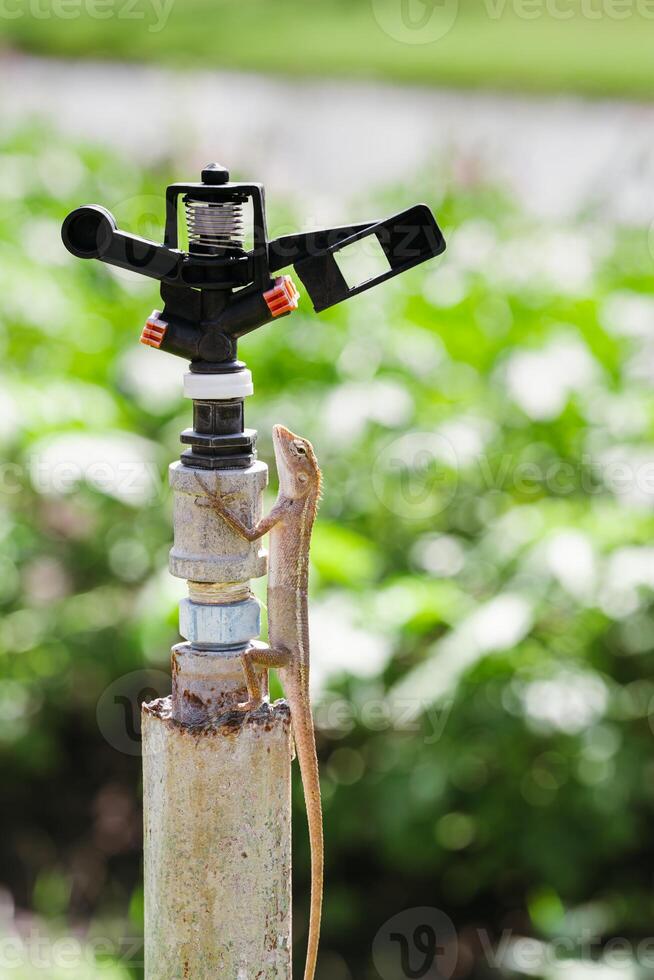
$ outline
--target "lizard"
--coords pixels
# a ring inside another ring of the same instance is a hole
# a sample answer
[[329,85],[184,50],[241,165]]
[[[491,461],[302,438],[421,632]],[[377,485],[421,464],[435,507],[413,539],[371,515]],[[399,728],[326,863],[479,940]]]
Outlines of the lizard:
[[269,628],[269,647],[263,649],[251,647],[242,656],[249,700],[237,706],[243,711],[256,709],[263,701],[264,693],[254,665],[278,668],[291,713],[291,723],[303,786],[308,821],[311,856],[311,886],[310,919],[304,980],[314,980],[318,951],[322,910],[324,875],[324,848],[322,806],[315,735],[309,692],[310,658],[308,616],[308,584],[310,539],[318,508],[322,482],[321,472],[311,443],[280,424],[273,427],[273,444],[279,480],[279,493],[271,511],[252,527],[247,526],[229,510],[220,496],[212,491],[196,473],[196,479],[213,508],[235,532],[248,541],[255,541],[270,531],[267,595]]

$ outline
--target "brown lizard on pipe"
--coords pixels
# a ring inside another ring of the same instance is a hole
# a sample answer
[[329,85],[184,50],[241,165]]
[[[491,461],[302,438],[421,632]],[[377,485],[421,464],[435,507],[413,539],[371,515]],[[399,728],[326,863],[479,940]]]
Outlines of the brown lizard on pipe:
[[307,601],[310,539],[317,512],[321,489],[321,472],[311,443],[277,424],[273,429],[273,441],[279,480],[279,493],[272,510],[253,527],[248,527],[229,511],[219,496],[211,491],[197,474],[195,478],[209,499],[213,508],[231,528],[248,541],[255,541],[270,531],[269,550],[270,554],[267,593],[269,628],[269,649],[250,649],[242,656],[250,700],[239,707],[244,710],[254,709],[262,703],[263,692],[253,665],[280,668],[280,675],[291,710],[292,727],[302,779],[307,812],[311,850],[311,906],[307,955],[304,980],[314,980],[318,952],[322,907],[324,871],[323,823],[318,764],[309,688],[310,657]]

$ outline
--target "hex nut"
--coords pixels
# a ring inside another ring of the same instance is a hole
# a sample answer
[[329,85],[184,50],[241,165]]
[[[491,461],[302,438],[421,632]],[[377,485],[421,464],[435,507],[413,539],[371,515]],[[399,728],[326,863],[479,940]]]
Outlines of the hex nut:
[[246,643],[259,635],[261,627],[261,610],[259,601],[254,597],[236,603],[216,605],[196,603],[187,598],[183,599],[180,603],[179,627],[181,635],[193,645],[202,646],[232,646]]

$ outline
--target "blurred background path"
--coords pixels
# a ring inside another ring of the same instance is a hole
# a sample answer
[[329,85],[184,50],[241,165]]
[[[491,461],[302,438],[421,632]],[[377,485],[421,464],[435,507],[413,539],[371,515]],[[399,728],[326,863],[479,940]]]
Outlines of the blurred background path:
[[[316,222],[346,204],[348,197],[367,194],[392,182],[405,185],[427,168],[453,159],[475,179],[504,184],[528,211],[553,220],[575,216],[585,208],[601,205],[606,216],[623,223],[642,222],[644,202],[654,215],[654,105],[620,100],[590,100],[572,96],[528,97],[486,92],[420,88],[371,81],[298,79],[205,70],[184,72],[134,64],[53,60],[14,55],[0,62],[0,90],[13,93],[2,106],[3,125],[39,116],[70,138],[84,137],[151,164],[171,157],[188,162],[189,169],[217,155],[241,175],[257,174],[273,193],[281,192],[302,199]],[[126,107],[139,126],[125,126]],[[98,92],[102,93],[101,112],[98,108]]]

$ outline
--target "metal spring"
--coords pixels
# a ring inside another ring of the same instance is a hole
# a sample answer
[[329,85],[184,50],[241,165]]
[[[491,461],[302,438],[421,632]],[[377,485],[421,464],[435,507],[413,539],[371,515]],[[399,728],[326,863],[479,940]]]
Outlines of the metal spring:
[[242,204],[234,202],[209,202],[186,198],[185,205],[189,244],[213,248],[231,248],[242,249],[244,237]]

